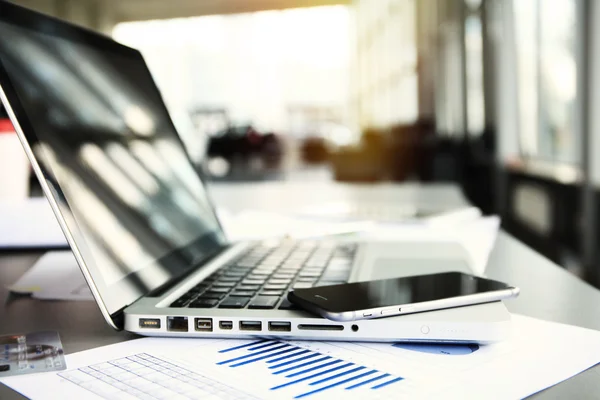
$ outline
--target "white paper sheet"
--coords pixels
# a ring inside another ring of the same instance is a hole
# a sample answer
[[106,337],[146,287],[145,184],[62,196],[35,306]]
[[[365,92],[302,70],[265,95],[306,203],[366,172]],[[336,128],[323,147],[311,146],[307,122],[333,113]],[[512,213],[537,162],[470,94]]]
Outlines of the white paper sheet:
[[112,399],[161,398],[220,398],[233,399],[250,398],[283,399],[299,398],[330,399],[445,398],[467,399],[494,398],[523,398],[560,382],[600,362],[600,332],[514,315],[511,339],[502,343],[480,347],[473,345],[404,345],[333,342],[290,342],[205,339],[141,339],[96,349],[67,356],[68,371],[6,378],[0,381],[31,398],[108,398]]
[[0,201],[0,248],[63,248],[68,247],[66,240],[50,207],[46,198],[35,198],[19,201]]
[[312,238],[327,235],[332,235],[356,233],[365,231],[373,228],[373,223],[367,222],[341,222],[321,221],[294,216],[249,209],[240,213],[235,215],[231,215],[224,212],[219,212],[223,228],[229,239],[235,241],[287,236],[300,239],[303,238]]
[[93,300],[92,294],[86,282],[71,251],[54,251],[48,252],[41,257],[19,280],[9,287],[9,290],[18,293],[31,293],[33,298],[52,300]]
[[458,224],[450,223],[421,224],[383,224],[373,225],[361,234],[360,238],[367,240],[402,241],[445,242],[459,243],[464,247],[470,258],[469,263],[475,275],[484,275],[490,254],[494,246],[500,227],[500,218],[496,216],[487,216],[465,221]]

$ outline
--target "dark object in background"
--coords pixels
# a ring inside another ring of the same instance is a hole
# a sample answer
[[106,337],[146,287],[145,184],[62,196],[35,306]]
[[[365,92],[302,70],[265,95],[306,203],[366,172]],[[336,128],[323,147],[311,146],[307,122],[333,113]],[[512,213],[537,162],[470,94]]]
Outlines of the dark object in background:
[[386,150],[388,138],[386,136],[385,132],[373,129],[368,129],[363,132],[360,144],[356,146],[342,148],[338,151],[332,154],[331,158],[335,179],[339,181],[360,182],[375,182],[384,179],[388,173],[388,154]]
[[260,133],[251,125],[243,125],[241,126],[232,126],[216,134],[210,138],[207,151],[209,158],[221,157],[231,162],[236,161],[248,162],[254,158],[260,158],[266,168],[275,168],[279,167],[284,155],[284,148],[281,139],[273,133]]
[[303,140],[300,146],[300,152],[302,160],[303,161],[308,164],[320,164],[325,162],[329,160],[330,156],[330,151],[328,143],[326,139],[321,137],[314,136],[310,136]]

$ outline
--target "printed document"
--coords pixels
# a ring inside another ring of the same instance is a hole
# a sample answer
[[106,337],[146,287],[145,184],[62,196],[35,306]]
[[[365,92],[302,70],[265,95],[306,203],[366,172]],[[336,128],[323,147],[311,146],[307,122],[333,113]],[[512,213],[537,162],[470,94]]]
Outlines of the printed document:
[[6,378],[0,381],[31,398],[158,399],[332,399],[445,398],[523,398],[560,382],[600,362],[600,332],[513,315],[512,339],[495,345],[386,344],[335,342],[281,341],[266,338],[249,340],[145,338],[82,352],[67,356],[67,371]]

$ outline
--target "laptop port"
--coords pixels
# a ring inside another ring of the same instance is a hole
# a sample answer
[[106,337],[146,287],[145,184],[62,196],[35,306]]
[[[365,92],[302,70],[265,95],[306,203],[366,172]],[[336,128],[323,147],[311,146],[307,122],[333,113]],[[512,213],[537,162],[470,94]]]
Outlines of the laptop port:
[[188,318],[186,317],[167,317],[167,330],[173,332],[188,332],[189,328],[188,327]]
[[141,328],[156,329],[160,329],[161,325],[161,323],[160,319],[159,319],[140,318],[139,321],[139,327]]
[[344,325],[316,324],[299,324],[297,329],[304,330],[326,331],[341,331],[344,329]]
[[247,331],[260,331],[262,328],[262,322],[258,321],[240,321],[239,326],[240,330]]
[[289,322],[275,321],[270,321],[268,324],[268,330],[271,331],[286,332],[290,332],[291,330],[291,323]]
[[232,330],[233,326],[233,322],[231,321],[220,321],[219,324],[219,328],[222,330]]
[[212,332],[213,330],[213,323],[212,318],[195,318],[195,327],[196,331],[205,331]]

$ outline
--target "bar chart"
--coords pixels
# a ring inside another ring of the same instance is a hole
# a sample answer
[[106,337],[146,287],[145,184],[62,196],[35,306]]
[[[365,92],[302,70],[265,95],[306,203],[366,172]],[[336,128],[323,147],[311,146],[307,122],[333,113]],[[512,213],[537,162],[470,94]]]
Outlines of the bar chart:
[[291,396],[296,399],[305,398],[337,388],[341,388],[345,391],[362,390],[374,391],[400,383],[404,378],[338,358],[299,346],[284,342],[269,340],[260,340],[218,350],[223,359],[216,362],[218,366],[235,369],[260,365],[267,368],[268,372],[271,376],[270,381],[277,376],[278,383],[268,388],[273,393],[286,389],[285,393],[290,394],[289,389],[297,389],[297,394]]

